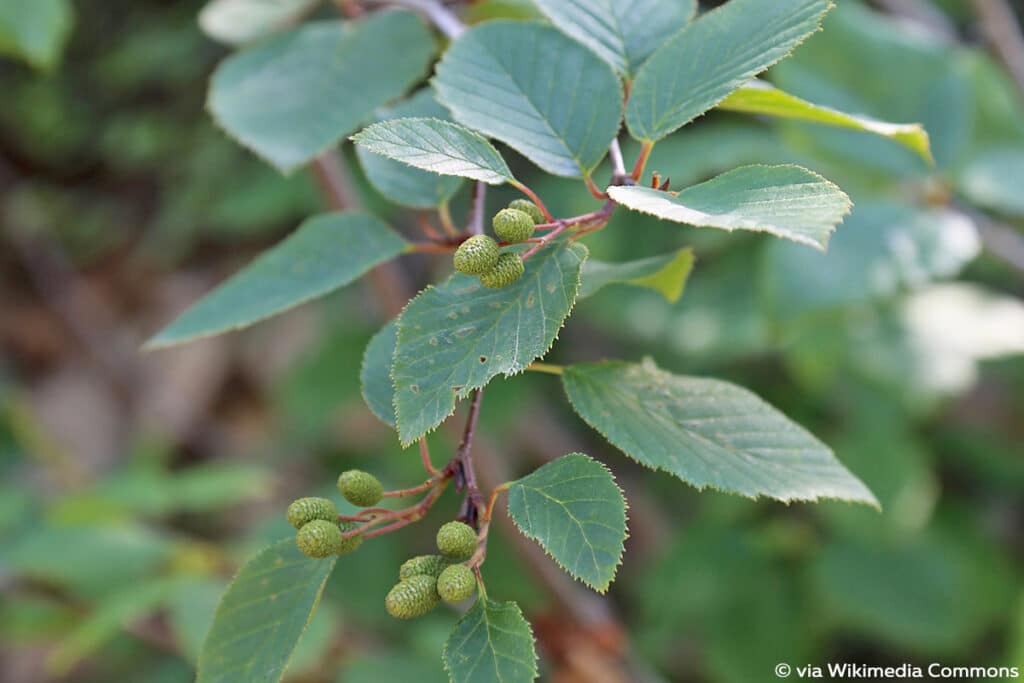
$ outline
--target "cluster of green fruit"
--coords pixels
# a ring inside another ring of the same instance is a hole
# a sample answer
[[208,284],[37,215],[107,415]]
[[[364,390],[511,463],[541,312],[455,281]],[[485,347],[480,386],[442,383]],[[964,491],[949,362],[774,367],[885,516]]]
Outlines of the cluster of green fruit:
[[[320,558],[351,553],[361,545],[363,540],[361,534],[345,538],[344,534],[358,528],[357,522],[339,521],[335,504],[330,499],[315,497],[305,497],[292,502],[287,509],[287,520],[297,530],[296,543],[301,552],[309,557]],[[339,476],[337,484],[339,491],[348,502],[361,507],[375,506],[383,497],[384,490],[381,482],[371,474],[357,470],[349,470]]]
[[[503,288],[515,282],[524,274],[524,264],[519,255],[509,252],[502,253],[498,241],[487,235],[474,235],[463,242],[454,254],[454,268],[460,273],[479,276],[482,286],[494,289]],[[537,225],[545,222],[545,217],[537,205],[525,199],[516,199],[492,218],[493,230],[500,241],[507,243],[520,243],[531,238]]]
[[473,570],[463,562],[471,558],[477,548],[477,534],[471,527],[461,522],[448,522],[439,529],[436,540],[440,554],[413,557],[402,564],[399,571],[399,581],[386,596],[385,605],[387,612],[395,618],[409,619],[421,616],[432,610],[443,600],[450,603],[462,602],[472,596],[476,590],[476,580]]

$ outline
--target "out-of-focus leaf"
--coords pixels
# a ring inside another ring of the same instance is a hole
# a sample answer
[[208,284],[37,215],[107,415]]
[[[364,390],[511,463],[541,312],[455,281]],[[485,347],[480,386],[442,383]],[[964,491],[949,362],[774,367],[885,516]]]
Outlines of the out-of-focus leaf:
[[40,526],[11,546],[4,554],[4,563],[11,572],[24,577],[49,582],[91,595],[109,594],[136,580],[168,559],[172,551],[172,545],[167,538],[138,526]]
[[639,186],[615,186],[607,188],[609,195],[618,203],[628,208],[671,221],[701,227],[711,227],[732,231],[738,229],[765,232],[824,251],[835,227],[849,211],[852,205],[848,197],[835,185],[819,175],[798,166],[781,165],[777,166],[746,166],[725,173],[711,180],[675,193]]
[[206,463],[173,472],[156,469],[131,470],[116,474],[98,483],[94,488],[79,494],[70,494],[61,498],[50,510],[51,518],[57,521],[78,522],[88,519],[130,518],[137,515],[164,515],[176,512],[207,512],[224,509],[243,501],[266,495],[270,490],[270,474],[265,468],[239,463],[228,465],[220,463]]
[[977,381],[979,361],[1024,353],[1024,304],[1019,299],[995,293],[975,285],[963,283],[948,283],[924,289],[909,296],[889,314],[872,325],[863,320],[857,325],[854,336],[847,346],[857,368],[868,375],[898,386],[907,393],[925,395],[951,395],[969,388]]
[[284,671],[318,604],[325,583],[338,558],[317,560],[306,557],[299,552],[293,539],[288,539],[271,546],[246,563],[233,580],[221,602],[199,657],[197,683],[226,683],[242,679],[252,683],[276,683],[282,678]]
[[830,449],[797,424],[747,390],[719,380],[674,375],[659,369],[650,360],[643,364],[608,362],[568,366],[563,373],[563,384],[575,411],[591,426],[631,458],[652,469],[665,471],[700,489],[710,487],[755,498],[762,495],[784,501],[836,499],[878,506],[873,494],[836,459]]
[[433,83],[440,99],[451,111],[456,121],[504,142],[550,173],[568,177],[589,176],[604,157],[620,126],[622,94],[621,85],[610,67],[587,49],[550,26],[529,22],[494,21],[470,29],[451,45],[438,65]]
[[823,255],[781,242],[768,245],[764,266],[764,280],[777,316],[783,319],[811,311],[851,305],[877,298],[889,297],[905,289],[918,289],[936,280],[955,276],[979,254],[981,245],[975,226],[968,218],[952,210],[920,209],[892,202],[859,203],[830,242],[828,254]]
[[457,124],[430,118],[402,118],[372,125],[352,137],[355,142],[372,152],[436,174],[463,177],[494,184],[500,184],[514,180],[513,176],[500,154],[486,139],[474,132]]
[[626,121],[631,135],[636,139],[653,142],[665,137],[712,108],[759,73],[785,57],[818,28],[831,3],[827,0],[782,0],[766,3],[761,0],[732,0],[723,6],[700,17],[655,52],[640,70],[633,85],[626,111]]
[[9,55],[23,60],[37,69],[49,70],[57,65],[71,31],[74,20],[73,8],[68,0],[0,0],[0,55]]
[[400,438],[404,445],[408,445],[437,426],[455,410],[456,400],[485,385],[498,374],[515,375],[547,352],[575,302],[580,282],[580,270],[588,252],[583,245],[552,244],[525,261],[525,274],[512,285],[496,290],[485,289],[476,278],[457,274],[441,285],[428,287],[406,307],[398,322],[398,338],[392,371],[395,388],[394,402]]
[[985,208],[1016,217],[1024,217],[1024,194],[1021,190],[1021,178],[1024,178],[1024,148],[995,149],[972,160],[957,176],[958,188],[969,200]]
[[993,600],[981,598],[986,589],[980,582],[992,581],[991,587],[998,593],[1003,582],[994,574],[984,577],[967,548],[953,542],[929,539],[913,543],[903,542],[889,546],[855,543],[839,543],[827,547],[812,568],[812,577],[821,601],[837,623],[847,629],[870,638],[880,638],[899,647],[930,654],[971,651],[972,643],[980,636],[992,614]]
[[283,172],[292,172],[347,136],[372,117],[374,110],[407,90],[425,74],[434,50],[433,37],[420,19],[410,12],[394,11],[374,14],[365,19],[351,22],[314,22],[236,53],[222,63],[212,77],[207,105],[221,128]]
[[933,163],[928,133],[919,123],[896,124],[842,112],[822,105],[817,105],[789,94],[763,81],[754,80],[728,96],[719,106],[724,110],[771,116],[863,131],[888,138],[912,150],[928,163]]
[[674,34],[683,29],[692,18],[697,8],[696,0],[674,0],[667,2],[659,0],[536,0],[534,1],[557,28],[588,47],[620,73],[628,78],[632,77],[650,54]]
[[212,623],[219,603],[227,587],[227,581],[216,579],[207,579],[199,580],[192,578],[168,599],[168,618],[169,626],[186,658],[194,665],[198,660],[203,642]]
[[[356,145],[356,154],[369,182],[389,200],[400,205],[415,208],[434,208],[448,201],[464,183],[460,177],[439,176],[435,173],[414,168],[407,164],[370,152],[364,145]],[[428,87],[421,90],[404,102],[387,109],[378,112],[377,122],[412,117],[425,117],[444,120],[448,120],[448,112],[436,101],[433,89]]]
[[601,463],[581,453],[573,453],[548,463],[528,475],[513,482],[508,491],[509,498],[508,507],[509,515],[523,534],[539,543],[563,569],[595,590],[604,593],[610,584],[621,561],[626,535],[626,502],[610,471]]
[[161,348],[243,328],[330,292],[353,281],[374,267],[401,254],[408,244],[380,220],[363,213],[334,213],[318,215],[307,220],[290,236],[261,255],[252,263],[186,311],[170,325],[146,343],[148,348]]
[[390,427],[395,428],[394,387],[391,377],[391,367],[398,336],[398,327],[397,320],[393,320],[378,332],[370,341],[366,349],[361,368],[361,384],[363,397],[371,411],[382,421]]
[[456,625],[444,648],[443,657],[446,669],[453,683],[531,683],[538,675],[533,635],[530,626],[515,603],[500,603],[481,597]]
[[204,33],[216,40],[229,45],[237,45],[252,41],[290,26],[321,2],[321,0],[210,0],[199,13],[199,24]]
[[181,577],[161,578],[128,584],[123,590],[107,598],[57,646],[50,656],[48,663],[52,671],[58,675],[64,675],[84,658],[89,656],[117,635],[123,627],[162,607],[188,580]]
[[675,303],[682,295],[695,260],[692,248],[686,248],[673,253],[625,263],[609,263],[588,259],[583,268],[579,298],[583,299],[592,295],[609,285],[622,284],[651,289],[659,293],[670,303]]
[[436,662],[436,658],[429,659],[412,656],[405,652],[395,651],[380,655],[362,656],[344,668],[342,675],[338,678],[337,683],[378,683],[408,681],[415,681],[425,683],[448,683],[449,679],[440,664]]

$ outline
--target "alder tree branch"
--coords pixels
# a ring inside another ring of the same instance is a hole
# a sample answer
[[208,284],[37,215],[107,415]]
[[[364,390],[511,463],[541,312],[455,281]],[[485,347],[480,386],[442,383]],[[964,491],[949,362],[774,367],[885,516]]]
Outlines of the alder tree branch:
[[471,455],[473,440],[475,435],[483,393],[483,389],[477,389],[472,392],[469,411],[462,438],[456,454],[456,490],[465,490],[466,494],[459,517],[475,528],[484,512],[484,498],[480,490]]
[[972,0],[974,11],[979,20],[982,32],[990,45],[1010,72],[1020,89],[1024,92],[1024,36],[1013,9],[1006,0]]
[[[334,210],[341,211],[361,208],[359,200],[343,157],[336,149],[331,149],[313,160],[312,169],[326,201]],[[404,308],[410,294],[405,278],[395,262],[388,262],[375,267],[368,275],[368,281],[375,295],[375,299],[380,311],[387,320],[398,315]]]
[[471,235],[482,234],[483,232],[486,199],[487,185],[481,181],[477,181],[473,186],[472,197],[472,204],[470,218],[467,227],[467,232]]
[[450,39],[454,39],[461,35],[468,27],[449,9],[435,0],[369,0],[376,4],[387,4],[405,7],[420,12],[445,35]]

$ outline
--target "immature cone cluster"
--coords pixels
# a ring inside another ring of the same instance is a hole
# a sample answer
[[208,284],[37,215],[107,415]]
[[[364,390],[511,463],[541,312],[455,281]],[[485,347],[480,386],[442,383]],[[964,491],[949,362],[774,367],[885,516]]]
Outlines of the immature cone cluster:
[[[454,270],[467,275],[477,275],[485,287],[496,289],[505,287],[517,281],[523,274],[525,269],[521,257],[511,252],[501,253],[498,241],[486,235],[474,235],[465,240],[454,253]],[[534,203],[524,199],[517,199],[493,216],[492,225],[496,236],[505,243],[518,243],[526,241],[533,236],[536,225],[544,222],[545,218],[541,210]]]
[[359,527],[357,523],[338,520],[338,512],[333,502],[324,498],[308,497],[296,500],[289,505],[286,516],[290,524],[297,529],[296,543],[301,552],[309,557],[321,559],[335,555],[349,554],[359,548],[363,541],[362,534],[346,538],[342,535]]
[[286,514],[289,522],[295,529],[300,529],[306,524],[314,520],[332,521],[337,519],[337,510],[333,502],[325,498],[311,497],[305,497],[294,501],[289,505]]
[[337,487],[339,491],[346,500],[354,505],[361,507],[371,507],[377,504],[383,498],[384,488],[380,481],[369,473],[359,470],[349,470],[341,474],[337,481]]
[[517,281],[523,274],[525,269],[523,261],[516,253],[503,253],[493,268],[480,276],[480,281],[483,286],[492,289],[499,289],[510,285]]
[[437,591],[439,595],[445,602],[458,603],[472,596],[476,589],[476,579],[472,570],[464,564],[456,564],[448,567],[441,573],[437,580]]
[[436,541],[438,549],[445,557],[457,562],[469,559],[475,552],[477,545],[477,535],[475,530],[465,523],[455,521],[444,524],[438,531]]
[[440,528],[437,535],[437,545],[440,555],[424,555],[411,558],[402,564],[399,571],[399,582],[390,590],[385,599],[385,606],[388,613],[395,618],[408,619],[422,616],[437,606],[442,599],[448,602],[460,602],[472,596],[476,590],[476,581],[473,569],[460,563],[472,556],[477,544],[476,532],[466,524],[459,522],[448,522]]
[[492,226],[497,237],[504,242],[515,243],[522,242],[532,237],[535,230],[535,224],[533,219],[529,214],[515,208],[507,208],[498,212],[492,219]]

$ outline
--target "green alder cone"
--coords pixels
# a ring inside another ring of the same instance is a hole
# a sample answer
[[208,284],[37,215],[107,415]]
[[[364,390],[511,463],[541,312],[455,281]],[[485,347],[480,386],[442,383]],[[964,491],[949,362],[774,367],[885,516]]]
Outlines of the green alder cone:
[[424,615],[436,607],[441,602],[437,590],[437,581],[434,577],[425,575],[417,575],[401,581],[391,589],[385,600],[385,606],[388,613],[392,616],[399,619],[411,619]]
[[319,519],[308,522],[299,530],[296,537],[297,546],[303,554],[313,558],[322,559],[339,553],[344,543],[341,531],[337,523]]
[[455,561],[463,561],[469,559],[475,551],[477,546],[477,535],[475,530],[465,523],[454,521],[444,524],[438,531],[436,541],[438,549],[445,557]]
[[480,275],[480,281],[483,286],[492,289],[500,289],[509,286],[522,277],[525,268],[522,260],[516,253],[502,253],[498,261],[492,269]]
[[500,211],[492,218],[492,225],[495,233],[500,240],[511,243],[523,242],[531,237],[535,230],[535,223],[530,214],[516,209],[508,208]]
[[306,497],[293,501],[287,508],[287,520],[294,528],[299,529],[313,520],[336,521],[338,512],[334,503],[328,499],[316,497]]
[[486,235],[474,235],[463,242],[456,251],[454,257],[454,267],[458,272],[469,275],[479,275],[488,271],[495,267],[499,259],[500,253],[500,248],[496,240]]
[[440,555],[421,555],[408,560],[401,565],[399,572],[399,579],[404,580],[416,575],[425,575],[437,578],[444,570],[450,566],[451,561]]
[[546,223],[546,218],[538,206],[532,201],[525,199],[515,199],[508,206],[509,209],[521,211],[530,216],[535,225]]
[[372,475],[366,472],[358,470],[349,470],[341,474],[337,481],[337,489],[348,502],[361,507],[368,507],[376,505],[383,497],[384,490],[380,481]]
[[449,603],[458,603],[472,596],[476,590],[476,580],[473,571],[465,565],[461,564],[448,566],[437,579],[437,592],[443,600]]
[[[356,551],[362,544],[364,540],[362,534],[342,539],[337,551],[337,555],[344,555]],[[351,531],[359,527],[361,524],[354,522],[342,521],[338,523],[339,530],[343,533]]]

